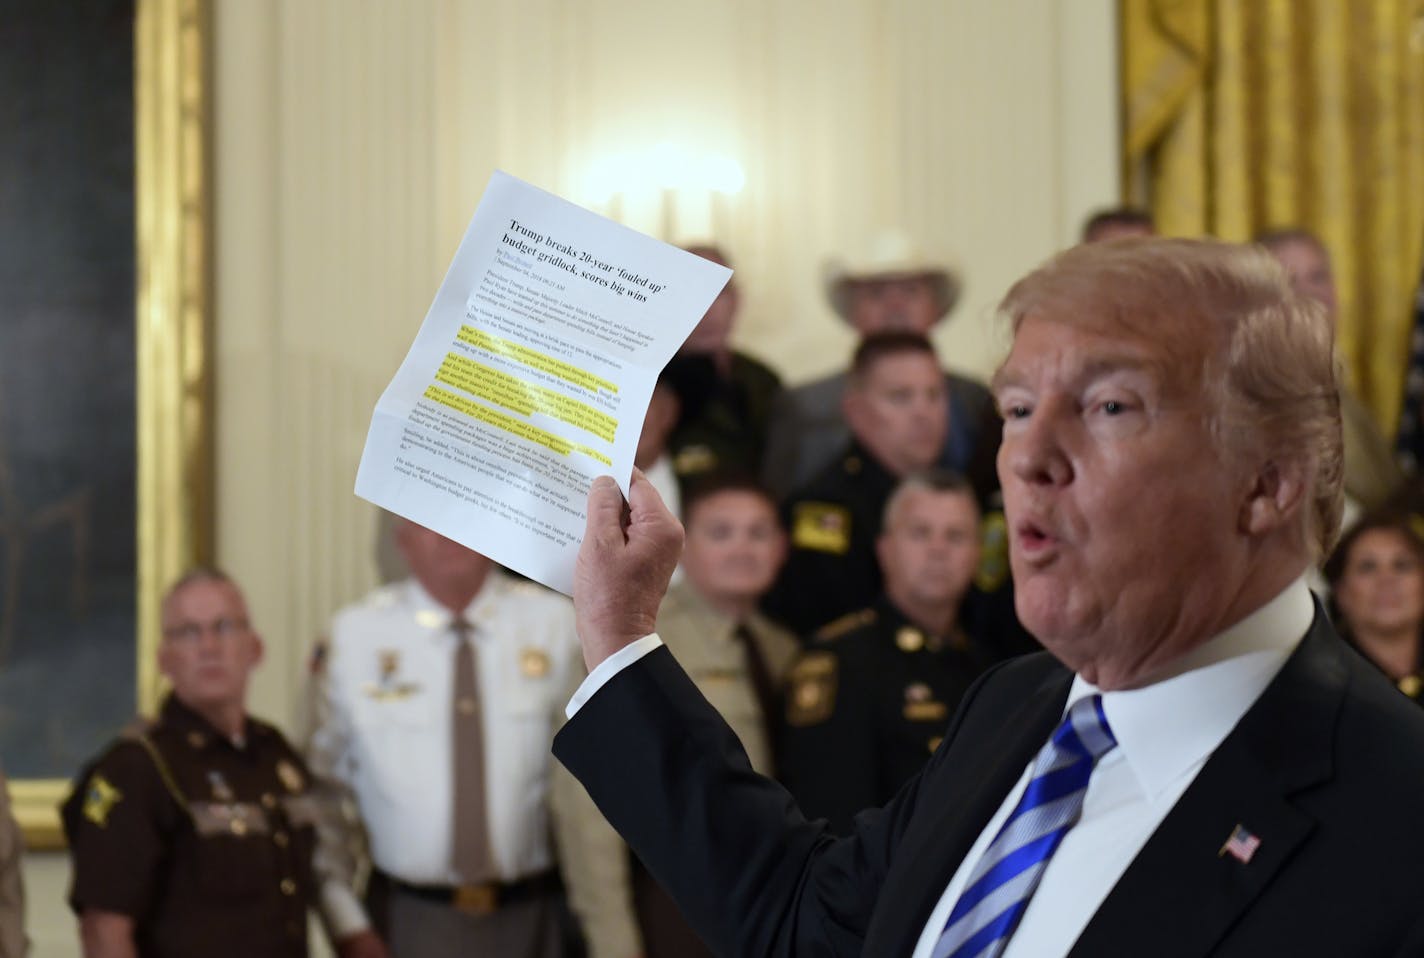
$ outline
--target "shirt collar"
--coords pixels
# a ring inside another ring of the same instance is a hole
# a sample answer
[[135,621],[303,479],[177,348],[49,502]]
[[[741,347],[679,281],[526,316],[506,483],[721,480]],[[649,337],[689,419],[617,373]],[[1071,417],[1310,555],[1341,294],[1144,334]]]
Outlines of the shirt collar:
[[[456,618],[447,608],[431,596],[413,576],[406,583],[408,601],[413,608],[413,613],[416,624],[424,628],[429,636],[442,639],[454,635],[450,628]],[[499,599],[511,581],[499,568],[491,566],[482,586],[461,614],[466,621],[476,626],[492,614]]]
[[1165,789],[1184,774],[1201,764],[1222,742],[1279,671],[1309,629],[1314,615],[1314,603],[1303,579],[1295,581],[1264,606],[1180,658],[1165,677],[1138,689],[1104,692],[1076,675],[1063,711],[1083,697],[1101,693],[1104,712],[1124,758],[1149,799],[1155,802]]
[[696,634],[730,640],[740,625],[756,636],[761,636],[777,627],[754,607],[745,619],[739,621],[729,616],[714,606],[685,579],[669,587],[668,597],[679,604],[683,612],[696,620],[695,626]]
[[237,739],[231,739],[219,731],[201,714],[180,700],[176,694],[170,691],[160,705],[160,717],[164,723],[181,734],[194,749],[204,749],[216,746],[227,746],[242,751],[252,740],[256,727],[248,716],[244,716],[243,728]]
[[669,596],[675,596],[675,601],[679,602],[686,613],[697,620],[697,630],[703,634],[711,633],[719,637],[726,638],[732,634],[738,623],[711,604],[688,580],[684,580],[670,587],[668,591]]

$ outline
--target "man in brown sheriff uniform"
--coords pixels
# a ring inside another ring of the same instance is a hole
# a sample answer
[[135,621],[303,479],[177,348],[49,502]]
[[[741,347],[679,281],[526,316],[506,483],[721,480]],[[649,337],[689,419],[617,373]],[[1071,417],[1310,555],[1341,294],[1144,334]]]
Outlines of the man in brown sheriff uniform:
[[[131,726],[84,771],[61,810],[74,864],[70,903],[77,914],[86,958],[177,958],[237,956],[300,958],[307,955],[307,908],[315,904],[319,885],[313,863],[315,819],[309,778],[301,759],[276,729],[245,714],[247,680],[262,655],[262,641],[250,627],[242,594],[226,574],[198,569],[176,582],[163,601],[159,667],[173,687],[156,720]],[[336,943],[343,958],[385,956],[385,948],[368,932]]]
[[885,576],[885,592],[876,603],[825,627],[791,670],[786,705],[787,726],[780,761],[781,777],[809,818],[827,817],[835,831],[848,833],[854,813],[884,804],[931,757],[962,695],[989,662],[984,652],[965,635],[959,612],[977,565],[979,552],[978,512],[971,488],[955,474],[933,472],[911,475],[897,487],[886,506],[884,528],[875,545]]

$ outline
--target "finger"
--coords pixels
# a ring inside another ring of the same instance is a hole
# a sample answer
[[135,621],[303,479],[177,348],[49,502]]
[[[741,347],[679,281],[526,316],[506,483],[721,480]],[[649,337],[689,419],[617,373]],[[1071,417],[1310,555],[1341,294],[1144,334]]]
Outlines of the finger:
[[646,517],[650,518],[662,515],[672,517],[656,487],[643,472],[635,467],[629,487],[629,507],[642,518]]
[[615,536],[622,538],[622,518],[624,507],[623,495],[615,480],[608,476],[601,476],[596,478],[590,486],[588,502],[585,538],[594,542],[605,541]]

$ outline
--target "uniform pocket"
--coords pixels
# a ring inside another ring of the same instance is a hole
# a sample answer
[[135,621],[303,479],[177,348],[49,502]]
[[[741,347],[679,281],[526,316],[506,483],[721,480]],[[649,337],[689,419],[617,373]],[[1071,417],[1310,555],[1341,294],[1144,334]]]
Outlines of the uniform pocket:
[[195,874],[199,888],[205,899],[216,902],[244,901],[259,897],[269,885],[275,885],[279,880],[279,867],[268,835],[249,833],[242,836],[231,834],[198,835]]

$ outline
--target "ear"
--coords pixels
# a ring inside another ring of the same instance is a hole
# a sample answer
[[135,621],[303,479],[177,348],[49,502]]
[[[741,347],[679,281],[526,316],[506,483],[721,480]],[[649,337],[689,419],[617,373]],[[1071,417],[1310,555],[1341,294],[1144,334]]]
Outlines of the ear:
[[252,645],[250,666],[254,668],[263,660],[265,653],[265,644],[259,633],[253,632],[251,635]]
[[1238,518],[1238,530],[1250,536],[1260,537],[1293,523],[1306,500],[1309,484],[1309,474],[1304,462],[1299,459],[1266,461],[1259,469],[1241,507]]

